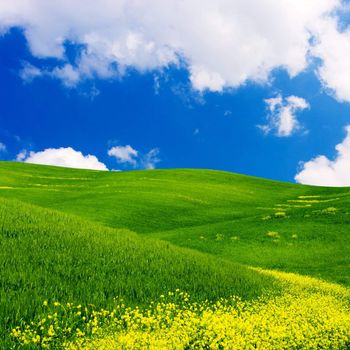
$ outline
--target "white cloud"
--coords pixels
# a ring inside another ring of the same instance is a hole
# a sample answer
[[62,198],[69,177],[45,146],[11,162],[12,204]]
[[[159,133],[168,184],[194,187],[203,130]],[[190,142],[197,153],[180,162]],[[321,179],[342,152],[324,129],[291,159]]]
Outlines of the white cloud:
[[148,169],[154,169],[156,165],[156,164],[160,162],[159,155],[159,149],[155,148],[153,149],[152,149],[141,158],[140,163],[143,168]]
[[65,86],[69,87],[73,87],[77,85],[81,78],[81,74],[78,69],[69,64],[65,64],[64,66],[60,67],[56,67],[52,70],[45,69],[41,69],[27,62],[23,62],[22,68],[19,74],[23,81],[28,83],[32,82],[35,78],[46,76],[60,79],[64,84]]
[[190,79],[193,86],[196,90],[202,91],[206,89],[210,89],[212,91],[217,91],[217,92],[222,90],[226,83],[224,79],[220,74],[221,73],[207,71],[209,70],[204,66],[199,67],[194,65],[191,69],[191,75]]
[[5,144],[1,142],[0,143],[0,152],[6,152],[7,150],[7,148]]
[[318,70],[318,74],[325,87],[331,91],[339,101],[346,101],[350,102],[350,83],[348,78],[350,75],[350,29],[347,29],[341,32],[337,29],[337,22],[333,19],[329,19],[320,25],[319,34],[317,38],[317,42],[312,52],[314,56],[319,57],[322,61],[322,63]]
[[27,62],[24,62],[23,65],[22,69],[19,74],[22,79],[26,82],[30,82],[34,79],[38,77],[42,76],[46,73],[44,72],[38,68]]
[[291,135],[295,132],[301,128],[301,126],[296,116],[297,113],[310,107],[307,101],[303,98],[291,95],[291,96],[284,98],[280,94],[276,97],[265,100],[269,113],[267,117],[268,124],[262,125],[257,126],[266,133],[275,132],[277,136],[282,137],[286,137]]
[[116,158],[117,162],[122,163],[129,164],[135,166],[137,165],[138,152],[129,145],[125,145],[127,146],[115,146],[108,150],[108,155]]
[[27,152],[28,154],[27,150],[24,149],[22,150],[18,153],[16,157],[16,161],[20,162],[24,161],[27,156]]
[[39,152],[29,152],[29,153],[25,150],[21,151],[17,156],[16,161],[22,161],[28,163],[60,166],[72,168],[90,169],[97,170],[108,170],[106,166],[98,160],[96,156],[92,155],[88,155],[84,156],[81,152],[77,151],[70,147],[64,148],[62,147],[57,149],[53,148],[49,148]]
[[116,158],[118,163],[130,165],[136,168],[150,169],[154,169],[157,163],[160,162],[159,155],[159,149],[157,148],[151,149],[147,154],[142,154],[129,145],[124,146],[117,146],[113,147],[108,150],[108,155],[112,157]]
[[[51,75],[63,80],[68,87],[77,84],[81,79],[97,77],[105,78],[118,77],[129,67],[142,72],[185,62],[188,67],[193,87],[199,90],[221,91],[224,87],[237,87],[249,81],[267,82],[272,69],[284,67],[292,77],[307,68],[310,53],[326,61],[320,75],[327,85],[338,90],[338,84],[333,82],[332,70],[341,60],[346,65],[350,55],[346,46],[341,45],[332,11],[340,5],[340,0],[195,0],[151,0],[147,1],[127,0],[74,0],[47,1],[41,0],[13,0],[0,2],[0,31],[13,26],[22,26],[32,53],[39,58],[55,57],[61,60],[60,66],[53,69]],[[64,44],[66,39],[86,47],[74,66],[66,58]],[[312,52],[312,37],[318,38],[321,43]],[[342,51],[334,51],[330,54],[328,48],[333,45]],[[331,44],[332,32],[334,30],[337,43]],[[347,35],[341,37],[348,41]],[[345,81],[348,90],[350,84]]]
[[62,67],[56,67],[51,73],[52,76],[62,80],[67,87],[71,87],[76,85],[79,82],[80,78],[80,72],[70,64],[67,64]]
[[300,183],[305,184],[321,186],[350,186],[350,124],[346,129],[347,134],[344,140],[336,146],[337,155],[332,161],[325,156],[321,155],[303,164],[302,170],[295,176],[295,180]]

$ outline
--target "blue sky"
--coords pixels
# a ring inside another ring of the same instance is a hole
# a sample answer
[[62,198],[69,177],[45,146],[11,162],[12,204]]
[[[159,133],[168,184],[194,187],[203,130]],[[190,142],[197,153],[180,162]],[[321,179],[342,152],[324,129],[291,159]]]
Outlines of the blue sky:
[[[204,168],[224,170],[286,181],[300,182],[324,185],[350,185],[350,145],[348,125],[350,121],[350,79],[342,78],[350,73],[350,35],[347,29],[348,17],[347,4],[329,0],[314,1],[314,7],[320,6],[318,12],[299,4],[295,16],[272,0],[266,2],[276,13],[267,12],[263,28],[271,21],[281,30],[281,38],[269,29],[257,42],[254,34],[262,31],[242,23],[233,15],[222,19],[227,40],[207,39],[213,32],[196,33],[193,48],[177,27],[177,20],[169,16],[167,23],[173,21],[169,34],[160,35],[156,15],[163,12],[161,2],[153,1],[152,23],[146,23],[142,16],[129,18],[126,10],[120,14],[125,21],[124,25],[107,32],[93,22],[82,23],[66,14],[73,10],[67,1],[39,10],[40,0],[32,0],[32,11],[22,8],[19,1],[14,1],[12,9],[0,4],[0,159],[100,169],[120,170],[148,168]],[[41,20],[57,12],[54,6],[60,6],[60,16],[69,32],[53,22]],[[123,1],[101,1],[101,20],[107,16],[110,4],[117,6]],[[194,17],[184,18],[189,38],[198,25]],[[232,24],[246,32],[242,38],[236,38]],[[248,19],[255,19],[250,9],[240,9]],[[112,43],[113,55],[106,52],[105,42]],[[281,22],[278,10],[285,15],[284,22],[290,21],[290,27]],[[259,53],[262,38],[269,44]],[[128,33],[124,49],[122,33]],[[305,14],[305,20],[299,23],[300,13]],[[221,20],[219,7],[215,21]],[[95,5],[88,2],[92,12]],[[194,7],[198,2],[188,1]],[[145,42],[145,49],[138,49]]]

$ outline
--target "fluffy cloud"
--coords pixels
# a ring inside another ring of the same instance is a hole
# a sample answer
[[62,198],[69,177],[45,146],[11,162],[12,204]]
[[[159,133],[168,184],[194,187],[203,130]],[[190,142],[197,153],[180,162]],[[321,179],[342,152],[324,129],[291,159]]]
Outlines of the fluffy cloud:
[[90,169],[97,170],[108,170],[106,166],[98,160],[96,156],[92,155],[88,155],[84,156],[81,152],[77,151],[70,147],[66,148],[49,148],[39,152],[28,152],[24,150],[20,152],[17,156],[16,161],[22,161],[28,163],[60,166],[72,168]]
[[322,186],[350,186],[350,124],[346,129],[347,134],[343,142],[337,145],[336,148],[337,154],[334,160],[330,160],[325,155],[321,155],[303,164],[302,170],[295,176],[295,179],[298,183]]
[[302,127],[297,119],[296,114],[301,111],[310,107],[308,103],[305,99],[295,96],[291,96],[284,98],[280,95],[276,97],[265,100],[269,113],[267,117],[269,123],[265,125],[259,125],[257,126],[266,133],[274,131],[278,137],[284,137],[289,136]]
[[136,168],[136,167],[146,169],[154,169],[157,163],[160,162],[159,155],[159,149],[156,148],[152,149],[146,154],[142,154],[129,145],[124,146],[117,146],[113,147],[108,150],[108,155],[115,158],[119,164],[123,164],[130,165]]
[[122,163],[129,164],[135,166],[136,166],[137,162],[138,152],[129,145],[125,145],[127,146],[115,146],[108,150],[108,155],[116,158],[117,162]]
[[[119,76],[129,67],[142,71],[162,68],[172,64],[186,64],[190,73],[190,79],[194,88],[201,91],[207,89],[220,92],[224,87],[236,87],[249,81],[266,82],[274,68],[284,68],[293,77],[307,67],[310,54],[318,57],[324,62],[319,71],[320,78],[336,92],[345,84],[348,91],[350,85],[341,74],[343,65],[348,67],[350,59],[348,33],[339,33],[333,11],[341,5],[341,0],[216,0],[190,0],[186,1],[170,0],[101,0],[97,2],[92,0],[66,0],[54,1],[32,0],[13,0],[0,2],[0,30],[5,31],[12,26],[22,26],[32,54],[40,58],[55,57],[62,63],[49,73],[64,81],[67,86],[75,85],[82,79],[95,77],[108,78]],[[67,40],[83,46],[80,57],[73,63],[66,58],[64,45]],[[339,92],[341,98],[350,99],[347,93]],[[31,70],[38,77],[40,72]],[[337,82],[341,77],[344,82]],[[337,50],[329,49],[335,46]]]
[[318,70],[318,74],[325,87],[331,91],[339,101],[350,101],[350,85],[348,77],[350,76],[350,29],[339,32],[336,21],[333,19],[329,19],[320,24],[319,34],[317,38],[317,43],[312,50],[313,55],[320,58],[323,62]]

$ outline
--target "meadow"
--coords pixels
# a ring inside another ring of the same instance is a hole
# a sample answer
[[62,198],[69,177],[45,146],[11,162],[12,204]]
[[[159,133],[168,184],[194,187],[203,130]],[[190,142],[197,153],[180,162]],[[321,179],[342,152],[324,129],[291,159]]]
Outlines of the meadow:
[[[217,171],[184,169],[120,172],[101,172],[4,162],[0,162],[0,316],[1,348],[65,347],[71,349],[142,348],[142,344],[148,344],[148,348],[211,349],[234,348],[232,344],[265,348],[331,348],[346,348],[349,344],[350,234],[350,190],[346,188],[328,188],[294,185]],[[276,320],[276,316],[285,318],[283,327]],[[179,289],[183,298],[174,300]],[[93,331],[92,322],[98,322]]]

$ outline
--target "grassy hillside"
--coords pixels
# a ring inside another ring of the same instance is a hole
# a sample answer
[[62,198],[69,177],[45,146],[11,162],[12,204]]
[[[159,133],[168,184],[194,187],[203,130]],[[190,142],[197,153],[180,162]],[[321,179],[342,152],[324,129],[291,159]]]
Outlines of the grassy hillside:
[[[189,292],[198,300],[214,300],[220,297],[236,294],[249,299],[258,296],[265,289],[271,289],[273,278],[264,276],[239,265],[198,252],[176,247],[168,243],[140,237],[130,231],[107,228],[72,216],[11,200],[0,199],[0,339],[4,339],[11,329],[23,321],[28,322],[43,311],[43,301],[61,301],[95,305],[101,307],[111,307],[114,303],[113,299],[118,296],[122,298],[130,305],[143,305],[161,294],[180,287]],[[5,343],[0,342],[0,349],[9,348],[9,339],[5,339]]]
[[306,274],[350,285],[350,236],[349,231],[350,215],[350,188],[325,188],[288,184],[217,171],[197,170],[162,170],[123,172],[102,172],[70,169],[14,163],[0,162],[0,196],[17,199],[44,207],[56,209],[116,228],[125,228],[141,234],[169,241],[179,246],[191,248],[245,264]]
[[[238,295],[247,300],[263,294],[266,290],[280,292],[280,285],[271,274],[264,274],[250,267],[288,271],[316,277],[350,286],[350,188],[323,188],[282,183],[218,171],[202,170],[162,170],[123,172],[101,172],[4,162],[0,162],[0,306],[1,338],[15,325],[32,320],[45,311],[43,300],[91,304],[101,307],[112,307],[114,296],[122,296],[129,305],[144,305],[161,294],[179,288],[191,294],[194,301],[212,300]],[[0,347],[8,346],[9,338],[5,338]]]

